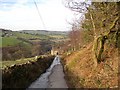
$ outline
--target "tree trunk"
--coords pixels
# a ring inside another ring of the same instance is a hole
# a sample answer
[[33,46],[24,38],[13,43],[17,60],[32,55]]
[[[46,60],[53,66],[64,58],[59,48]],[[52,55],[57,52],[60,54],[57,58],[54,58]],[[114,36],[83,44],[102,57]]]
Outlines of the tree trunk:
[[90,13],[90,16],[93,28],[94,36],[93,51],[93,55],[94,67],[95,69],[97,66],[97,52],[96,52],[98,45],[99,44],[95,42],[98,42],[98,40],[96,36],[97,36],[95,31],[96,29],[95,24],[93,18],[93,16],[90,10],[88,9]]
[[94,66],[96,69],[97,65],[97,49],[98,45],[97,41],[98,43],[98,38],[96,37],[94,37],[93,49],[92,53],[93,51],[93,56]]
[[97,61],[97,63],[100,63],[102,59],[102,54],[104,50],[104,45],[106,40],[105,36],[101,36],[99,40],[101,40],[99,42],[100,44],[100,48],[98,52]]
[[93,47],[93,53],[94,57],[93,55],[94,59],[93,57],[94,61],[95,67],[97,67],[97,64],[101,62],[102,54],[104,50],[104,45],[107,38],[105,38],[107,37],[102,35],[98,37],[95,37]]

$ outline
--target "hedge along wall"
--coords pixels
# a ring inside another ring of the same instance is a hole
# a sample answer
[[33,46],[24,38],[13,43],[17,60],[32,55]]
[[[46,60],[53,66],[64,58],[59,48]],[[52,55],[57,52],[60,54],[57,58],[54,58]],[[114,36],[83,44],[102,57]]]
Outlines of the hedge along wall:
[[7,68],[3,70],[2,71],[2,88],[21,88],[25,89],[26,88],[34,81],[43,73],[45,72],[48,67],[49,69],[49,67],[54,59],[54,56],[49,56],[47,57],[42,57],[38,58],[36,62],[29,62],[25,64],[19,65],[15,65]]

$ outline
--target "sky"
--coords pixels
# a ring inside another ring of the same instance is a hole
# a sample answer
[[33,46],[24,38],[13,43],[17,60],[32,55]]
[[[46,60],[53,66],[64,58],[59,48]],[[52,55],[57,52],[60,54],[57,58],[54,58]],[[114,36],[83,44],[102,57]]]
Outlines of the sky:
[[[72,21],[74,18],[74,12],[67,8],[63,5],[64,0],[0,0],[0,28],[8,29],[16,31],[19,30],[44,30],[61,31],[67,31],[71,29],[71,25],[67,22],[72,22]],[[34,1],[36,2],[41,16],[42,18],[42,20],[41,19],[35,6]],[[44,24],[44,26],[42,22],[42,21],[43,20]]]

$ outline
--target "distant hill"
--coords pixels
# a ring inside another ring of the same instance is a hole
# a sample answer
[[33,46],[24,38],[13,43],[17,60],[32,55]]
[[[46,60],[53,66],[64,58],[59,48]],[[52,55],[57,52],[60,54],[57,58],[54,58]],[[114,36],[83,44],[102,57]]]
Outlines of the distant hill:
[[33,40],[37,41],[35,40],[47,40],[56,41],[54,42],[62,40],[67,38],[68,34],[68,32],[64,31],[53,31],[39,30],[27,30],[15,31],[4,29],[0,29],[0,36],[1,36],[3,41],[1,43],[3,44],[0,44],[0,47],[17,45],[17,43],[18,43],[22,42],[20,41],[30,43],[31,39],[33,42]]
[[20,32],[30,33],[33,34],[37,34],[50,35],[67,35],[68,33],[68,31],[53,31],[41,30],[21,30]]

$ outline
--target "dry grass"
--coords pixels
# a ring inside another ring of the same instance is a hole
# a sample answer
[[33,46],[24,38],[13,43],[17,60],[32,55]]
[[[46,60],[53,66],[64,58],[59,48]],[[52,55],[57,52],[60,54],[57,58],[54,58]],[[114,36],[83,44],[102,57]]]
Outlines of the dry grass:
[[118,50],[115,48],[105,47],[106,49],[105,53],[103,53],[103,56],[104,62],[102,62],[99,64],[98,64],[97,68],[94,69],[93,67],[92,50],[92,44],[89,45],[85,48],[80,51],[76,52],[75,52],[72,54],[66,57],[63,61],[64,67],[66,74],[66,78],[69,85],[69,87],[82,88],[80,87],[87,88],[114,88],[118,87],[118,56],[117,58],[118,54]]

